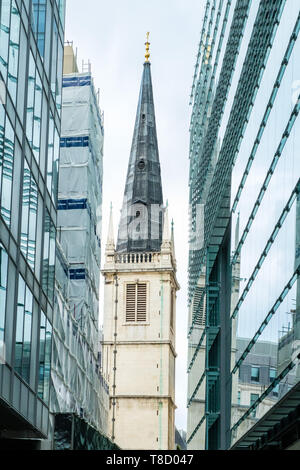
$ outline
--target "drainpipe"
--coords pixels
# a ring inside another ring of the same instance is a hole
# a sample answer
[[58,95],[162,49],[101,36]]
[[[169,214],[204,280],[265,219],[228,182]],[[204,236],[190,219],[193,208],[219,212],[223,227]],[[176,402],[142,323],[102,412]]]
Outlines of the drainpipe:
[[112,404],[113,408],[112,423],[112,440],[114,443],[115,439],[115,425],[116,403],[116,367],[117,345],[117,324],[118,302],[118,286],[119,288],[117,272],[114,276],[115,286],[115,298],[114,321],[114,334],[113,365],[113,386],[112,384],[113,391]]

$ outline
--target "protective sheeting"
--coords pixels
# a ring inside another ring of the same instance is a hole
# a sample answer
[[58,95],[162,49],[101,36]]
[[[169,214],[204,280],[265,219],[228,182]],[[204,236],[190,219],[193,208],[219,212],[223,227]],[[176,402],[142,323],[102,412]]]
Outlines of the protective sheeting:
[[95,324],[90,315],[87,314],[78,320],[73,315],[57,284],[54,309],[53,323],[52,366],[51,377],[52,381],[51,394],[51,412],[74,412],[83,417],[88,422],[103,432],[106,431],[109,401],[108,396],[108,386],[101,374],[100,359],[100,351],[96,351],[100,343],[100,336]]
[[99,289],[101,258],[101,229],[103,134],[101,118],[91,80],[81,79],[83,74],[75,74],[73,78],[68,75],[68,81],[64,81],[61,148],[59,178],[57,230],[56,292],[54,305],[53,326],[51,409],[53,413],[75,413],[104,434],[106,430],[109,401],[108,396],[108,386],[101,374],[100,333],[98,329],[99,303]]

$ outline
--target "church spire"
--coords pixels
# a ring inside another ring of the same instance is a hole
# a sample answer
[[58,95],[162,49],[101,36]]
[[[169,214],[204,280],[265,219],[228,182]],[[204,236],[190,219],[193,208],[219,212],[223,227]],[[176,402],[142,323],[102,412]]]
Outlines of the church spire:
[[162,240],[162,210],[163,200],[158,146],[157,139],[155,114],[151,74],[151,65],[148,60],[150,56],[149,49],[150,44],[147,37],[146,48],[146,61],[144,65],[135,125],[129,162],[119,229],[117,247],[118,252],[160,251]]

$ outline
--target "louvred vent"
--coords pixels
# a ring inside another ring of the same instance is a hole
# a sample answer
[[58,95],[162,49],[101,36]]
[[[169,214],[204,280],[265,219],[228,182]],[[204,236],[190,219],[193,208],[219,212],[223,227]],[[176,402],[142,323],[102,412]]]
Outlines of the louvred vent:
[[136,300],[136,285],[134,284],[127,284],[126,289],[126,322],[134,322],[135,320]]
[[126,322],[145,322],[147,319],[147,284],[126,284]]
[[137,284],[137,321],[140,322],[145,322],[146,320],[146,303],[147,299],[146,284]]

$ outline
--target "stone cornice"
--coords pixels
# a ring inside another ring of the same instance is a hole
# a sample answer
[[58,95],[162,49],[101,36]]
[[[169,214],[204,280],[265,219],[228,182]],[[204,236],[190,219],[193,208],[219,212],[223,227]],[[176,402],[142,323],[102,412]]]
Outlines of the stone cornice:
[[177,357],[177,354],[171,341],[163,340],[150,340],[136,341],[132,340],[134,341],[115,341],[117,342],[111,341],[101,341],[102,346],[103,345],[111,345],[109,346],[118,345],[139,345],[137,344],[146,345],[161,345],[166,344],[164,345],[169,345],[172,351],[175,358]]

